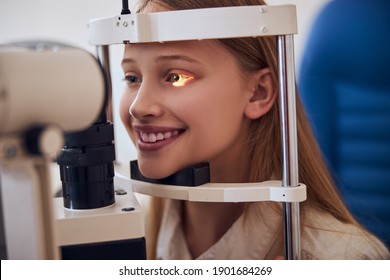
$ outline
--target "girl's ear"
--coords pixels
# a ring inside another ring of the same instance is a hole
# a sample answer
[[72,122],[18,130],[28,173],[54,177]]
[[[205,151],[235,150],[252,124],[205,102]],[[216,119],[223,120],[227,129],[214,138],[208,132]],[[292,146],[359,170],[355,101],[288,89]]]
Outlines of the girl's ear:
[[245,110],[245,116],[250,119],[256,119],[267,113],[271,108],[275,101],[277,94],[276,86],[273,82],[271,72],[269,68],[264,68],[255,73],[252,79],[254,87],[252,87],[248,101]]

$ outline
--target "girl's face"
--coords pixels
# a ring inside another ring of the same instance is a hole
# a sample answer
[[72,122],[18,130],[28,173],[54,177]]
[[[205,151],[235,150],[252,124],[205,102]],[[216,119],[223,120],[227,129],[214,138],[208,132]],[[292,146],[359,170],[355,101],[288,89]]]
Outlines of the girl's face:
[[252,95],[254,85],[249,83],[250,79],[244,75],[233,55],[214,41],[193,41],[141,44],[126,44],[122,65],[126,83],[120,109],[121,118],[138,152],[138,161],[141,172],[147,177],[156,178],[165,177],[193,164],[206,161],[210,163],[212,181],[222,181],[236,174],[241,174],[245,159],[244,150],[248,136],[250,119],[245,116],[245,108]]

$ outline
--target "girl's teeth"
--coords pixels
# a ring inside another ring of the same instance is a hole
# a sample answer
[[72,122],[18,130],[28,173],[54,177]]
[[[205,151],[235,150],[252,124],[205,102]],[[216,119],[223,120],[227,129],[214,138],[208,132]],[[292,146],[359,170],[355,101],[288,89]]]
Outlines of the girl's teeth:
[[167,139],[172,137],[172,132],[165,132],[164,134],[164,138]]
[[156,134],[152,133],[150,133],[149,136],[149,142],[153,143],[157,141],[157,137]]
[[141,137],[143,142],[148,142],[149,140],[149,135],[145,133],[141,133]]
[[169,139],[170,138],[178,135],[180,133],[177,130],[172,132],[168,132],[160,133],[162,132],[156,133],[142,133],[141,131],[140,135],[143,142],[150,143],[154,143],[158,141],[161,141],[165,139]]
[[157,138],[158,141],[163,140],[164,140],[164,136],[163,133],[158,133],[156,138]]

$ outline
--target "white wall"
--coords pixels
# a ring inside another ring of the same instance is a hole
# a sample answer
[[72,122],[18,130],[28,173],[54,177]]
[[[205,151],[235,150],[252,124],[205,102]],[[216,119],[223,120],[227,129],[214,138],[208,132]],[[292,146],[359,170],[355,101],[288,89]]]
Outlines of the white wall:
[[[95,49],[87,43],[87,23],[90,19],[104,17],[110,17],[119,14],[121,10],[121,0],[0,0],[0,43],[14,41],[39,39],[59,41],[84,48],[93,53]],[[295,38],[296,65],[299,65],[302,51],[312,21],[318,11],[327,0],[268,0],[268,4],[272,5],[287,4],[295,4],[297,8],[299,34]],[[117,150],[117,159],[121,162],[126,162],[130,159],[135,158],[135,149],[129,144],[130,140],[125,132],[117,114],[114,116],[116,146]],[[114,81],[113,87],[114,95],[114,108],[118,108],[118,104],[121,93],[122,83],[120,82],[122,75],[119,65],[122,53],[122,46],[116,46],[111,49],[112,57],[112,74]],[[130,0],[130,4],[134,2],[134,0]]]

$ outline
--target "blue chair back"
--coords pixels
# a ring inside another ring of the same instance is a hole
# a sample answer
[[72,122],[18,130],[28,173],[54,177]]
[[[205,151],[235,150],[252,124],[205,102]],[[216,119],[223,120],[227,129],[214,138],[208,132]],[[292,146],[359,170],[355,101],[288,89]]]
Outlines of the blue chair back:
[[328,3],[317,16],[305,47],[298,77],[298,86],[300,94],[318,141],[332,173],[348,206],[358,220],[390,246],[390,0],[335,0]]

